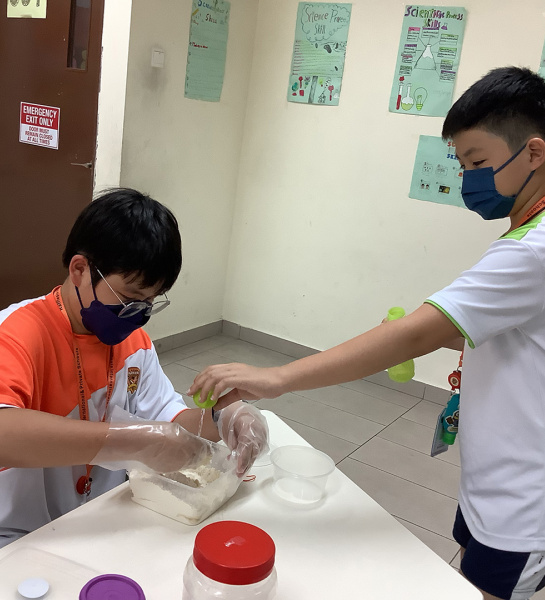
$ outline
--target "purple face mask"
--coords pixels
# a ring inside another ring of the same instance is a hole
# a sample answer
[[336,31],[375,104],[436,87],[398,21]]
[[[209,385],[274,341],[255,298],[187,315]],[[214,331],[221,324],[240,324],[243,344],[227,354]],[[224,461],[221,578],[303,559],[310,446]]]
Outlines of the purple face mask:
[[106,305],[98,300],[93,285],[93,291],[95,298],[88,308],[84,308],[80,296],[78,289],[76,285],[76,291],[81,307],[80,315],[81,314],[83,326],[92,333],[103,343],[107,345],[117,345],[127,338],[132,332],[146,324],[149,320],[150,316],[145,314],[145,309],[127,317],[118,317],[120,311],[124,308],[124,304]]

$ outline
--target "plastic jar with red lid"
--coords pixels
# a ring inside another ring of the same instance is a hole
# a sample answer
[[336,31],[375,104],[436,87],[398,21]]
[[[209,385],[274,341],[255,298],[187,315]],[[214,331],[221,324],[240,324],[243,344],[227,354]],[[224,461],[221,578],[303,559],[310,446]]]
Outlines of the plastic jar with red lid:
[[195,539],[193,555],[189,557],[184,573],[183,600],[271,600],[276,596],[277,579],[275,565],[275,546],[271,537],[263,530],[248,523],[237,521],[222,521],[208,524],[200,530]]

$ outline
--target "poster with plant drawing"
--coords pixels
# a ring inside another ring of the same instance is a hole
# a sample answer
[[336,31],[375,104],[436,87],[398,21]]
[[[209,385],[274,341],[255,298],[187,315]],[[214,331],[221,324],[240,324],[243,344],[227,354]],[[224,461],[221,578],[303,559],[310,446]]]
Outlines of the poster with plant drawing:
[[338,105],[340,95],[351,13],[351,4],[300,2],[298,8],[294,46],[287,99],[292,102],[325,105]]
[[452,96],[459,65],[467,13],[463,7],[431,6],[420,6],[406,5],[405,10],[394,78],[389,103],[389,112],[427,116],[445,116],[452,105]]

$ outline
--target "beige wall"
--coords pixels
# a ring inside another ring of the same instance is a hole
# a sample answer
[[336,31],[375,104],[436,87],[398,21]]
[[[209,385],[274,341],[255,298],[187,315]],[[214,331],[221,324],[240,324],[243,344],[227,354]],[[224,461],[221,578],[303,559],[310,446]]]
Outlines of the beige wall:
[[[146,328],[154,340],[219,320],[222,316],[226,274],[250,69],[252,60],[257,8],[256,0],[232,0],[224,86],[220,103],[203,102],[184,98],[184,88],[191,8],[191,0],[133,0],[128,72],[121,183],[147,192],[170,207],[179,219],[183,243],[184,264],[180,278],[169,295],[173,303],[172,308],[153,319]],[[151,50],[156,46],[165,50],[165,67],[161,69],[151,68]]]
[[[298,0],[261,0],[248,105],[223,318],[242,325],[323,350],[378,324],[390,306],[400,305],[412,312],[428,295],[452,281],[461,270],[472,265],[491,242],[505,227],[505,223],[487,223],[465,210],[408,199],[408,192],[419,134],[440,135],[442,119],[391,114],[387,108],[394,72],[405,3],[395,0],[353,0],[345,70],[339,108],[290,104],[286,98]],[[527,0],[522,11],[508,0],[464,0],[468,15],[456,96],[492,67],[514,64],[538,68],[545,31],[544,6],[539,0]],[[458,365],[456,353],[445,350],[417,361],[416,379],[445,387],[447,374]]]

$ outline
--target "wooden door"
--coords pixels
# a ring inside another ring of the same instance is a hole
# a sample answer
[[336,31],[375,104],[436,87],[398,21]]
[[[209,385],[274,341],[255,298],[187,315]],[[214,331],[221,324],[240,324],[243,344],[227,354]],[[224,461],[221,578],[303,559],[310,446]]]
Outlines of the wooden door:
[[[46,18],[7,18],[6,1],[0,1],[0,290],[0,310],[11,303],[45,294],[66,278],[61,257],[68,233],[77,215],[92,199],[95,156],[104,0],[47,0]],[[21,2],[26,6],[40,5],[40,0],[8,0],[14,7]],[[54,140],[56,125],[58,139]]]

